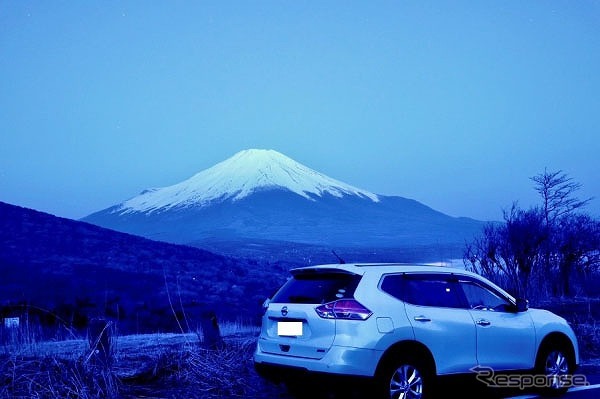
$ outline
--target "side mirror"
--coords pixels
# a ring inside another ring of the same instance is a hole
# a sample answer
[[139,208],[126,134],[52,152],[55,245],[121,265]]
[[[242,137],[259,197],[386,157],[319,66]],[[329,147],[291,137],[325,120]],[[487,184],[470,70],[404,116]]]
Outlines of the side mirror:
[[529,302],[527,299],[521,298],[517,298],[516,301],[516,311],[519,312],[524,312],[528,310],[529,308]]

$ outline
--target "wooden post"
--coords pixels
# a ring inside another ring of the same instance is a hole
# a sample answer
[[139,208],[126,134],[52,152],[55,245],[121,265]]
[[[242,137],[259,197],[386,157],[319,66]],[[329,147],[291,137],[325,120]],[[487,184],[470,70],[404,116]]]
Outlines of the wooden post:
[[111,360],[111,337],[112,331],[111,326],[111,322],[101,318],[96,319],[92,319],[89,324],[88,337],[91,353],[90,357],[94,358],[104,365],[108,365]]
[[221,335],[216,315],[213,311],[207,311],[203,313],[201,319],[201,328],[203,333],[203,337],[202,346],[207,349],[213,349],[211,350],[222,348],[224,345]]

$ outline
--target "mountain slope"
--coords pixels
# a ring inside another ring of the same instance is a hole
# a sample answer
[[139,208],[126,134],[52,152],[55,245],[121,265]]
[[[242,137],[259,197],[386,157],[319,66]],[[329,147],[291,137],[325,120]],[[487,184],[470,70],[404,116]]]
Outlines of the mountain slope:
[[251,317],[257,313],[264,298],[284,280],[283,269],[279,273],[270,266],[224,257],[196,248],[159,242],[40,212],[0,202],[0,312],[0,318],[22,309],[47,309],[46,313],[38,315],[41,320],[59,316],[63,320],[77,320],[81,328],[90,317],[109,316],[119,319],[121,331],[154,331],[174,328],[176,323],[171,308],[170,299],[180,317],[184,311],[192,323],[198,322],[201,311],[211,309],[232,318]]
[[170,242],[189,243],[200,246],[207,241],[227,241],[270,240],[335,247],[406,248],[417,246],[430,249],[451,248],[447,256],[461,256],[465,240],[469,240],[480,231],[483,223],[472,219],[450,217],[413,200],[399,197],[377,195],[323,175],[275,151],[265,150],[246,150],[178,184],[165,188],[149,190],[127,201],[88,216],[82,220],[114,229]]

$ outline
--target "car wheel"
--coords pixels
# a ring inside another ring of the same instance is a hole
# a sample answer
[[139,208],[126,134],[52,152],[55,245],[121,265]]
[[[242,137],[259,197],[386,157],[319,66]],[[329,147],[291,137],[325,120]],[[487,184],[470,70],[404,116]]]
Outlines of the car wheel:
[[429,397],[431,388],[431,376],[427,368],[423,363],[411,358],[397,359],[388,363],[379,377],[378,382],[381,394],[380,396],[387,399],[424,399]]
[[570,386],[571,380],[570,376],[572,372],[574,361],[569,351],[565,350],[562,345],[547,345],[540,353],[536,370],[537,374],[545,375],[546,379],[546,384],[541,390],[543,394],[550,396],[555,396],[563,394],[567,391]]

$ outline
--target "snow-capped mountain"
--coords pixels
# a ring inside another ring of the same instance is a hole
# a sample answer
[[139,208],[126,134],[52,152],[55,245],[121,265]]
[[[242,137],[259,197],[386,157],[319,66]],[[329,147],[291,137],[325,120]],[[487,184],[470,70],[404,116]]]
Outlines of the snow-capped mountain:
[[146,190],[139,195],[123,203],[115,212],[122,214],[136,212],[150,213],[184,207],[199,207],[208,206],[215,201],[240,200],[258,191],[267,189],[285,189],[309,200],[328,194],[340,198],[346,195],[353,195],[369,199],[375,202],[380,201],[377,195],[333,179],[305,166],[274,150],[248,149],[237,153],[230,158],[179,183],[168,187]]
[[331,178],[272,150],[245,150],[220,163],[172,186],[144,191],[140,195],[88,216],[82,220],[101,226],[158,240],[202,246],[209,242],[291,242],[337,248],[401,248],[417,251],[428,250],[443,256],[450,250],[453,256],[461,256],[465,242],[480,232],[483,223],[472,219],[450,217],[414,200],[396,196],[378,195]]

